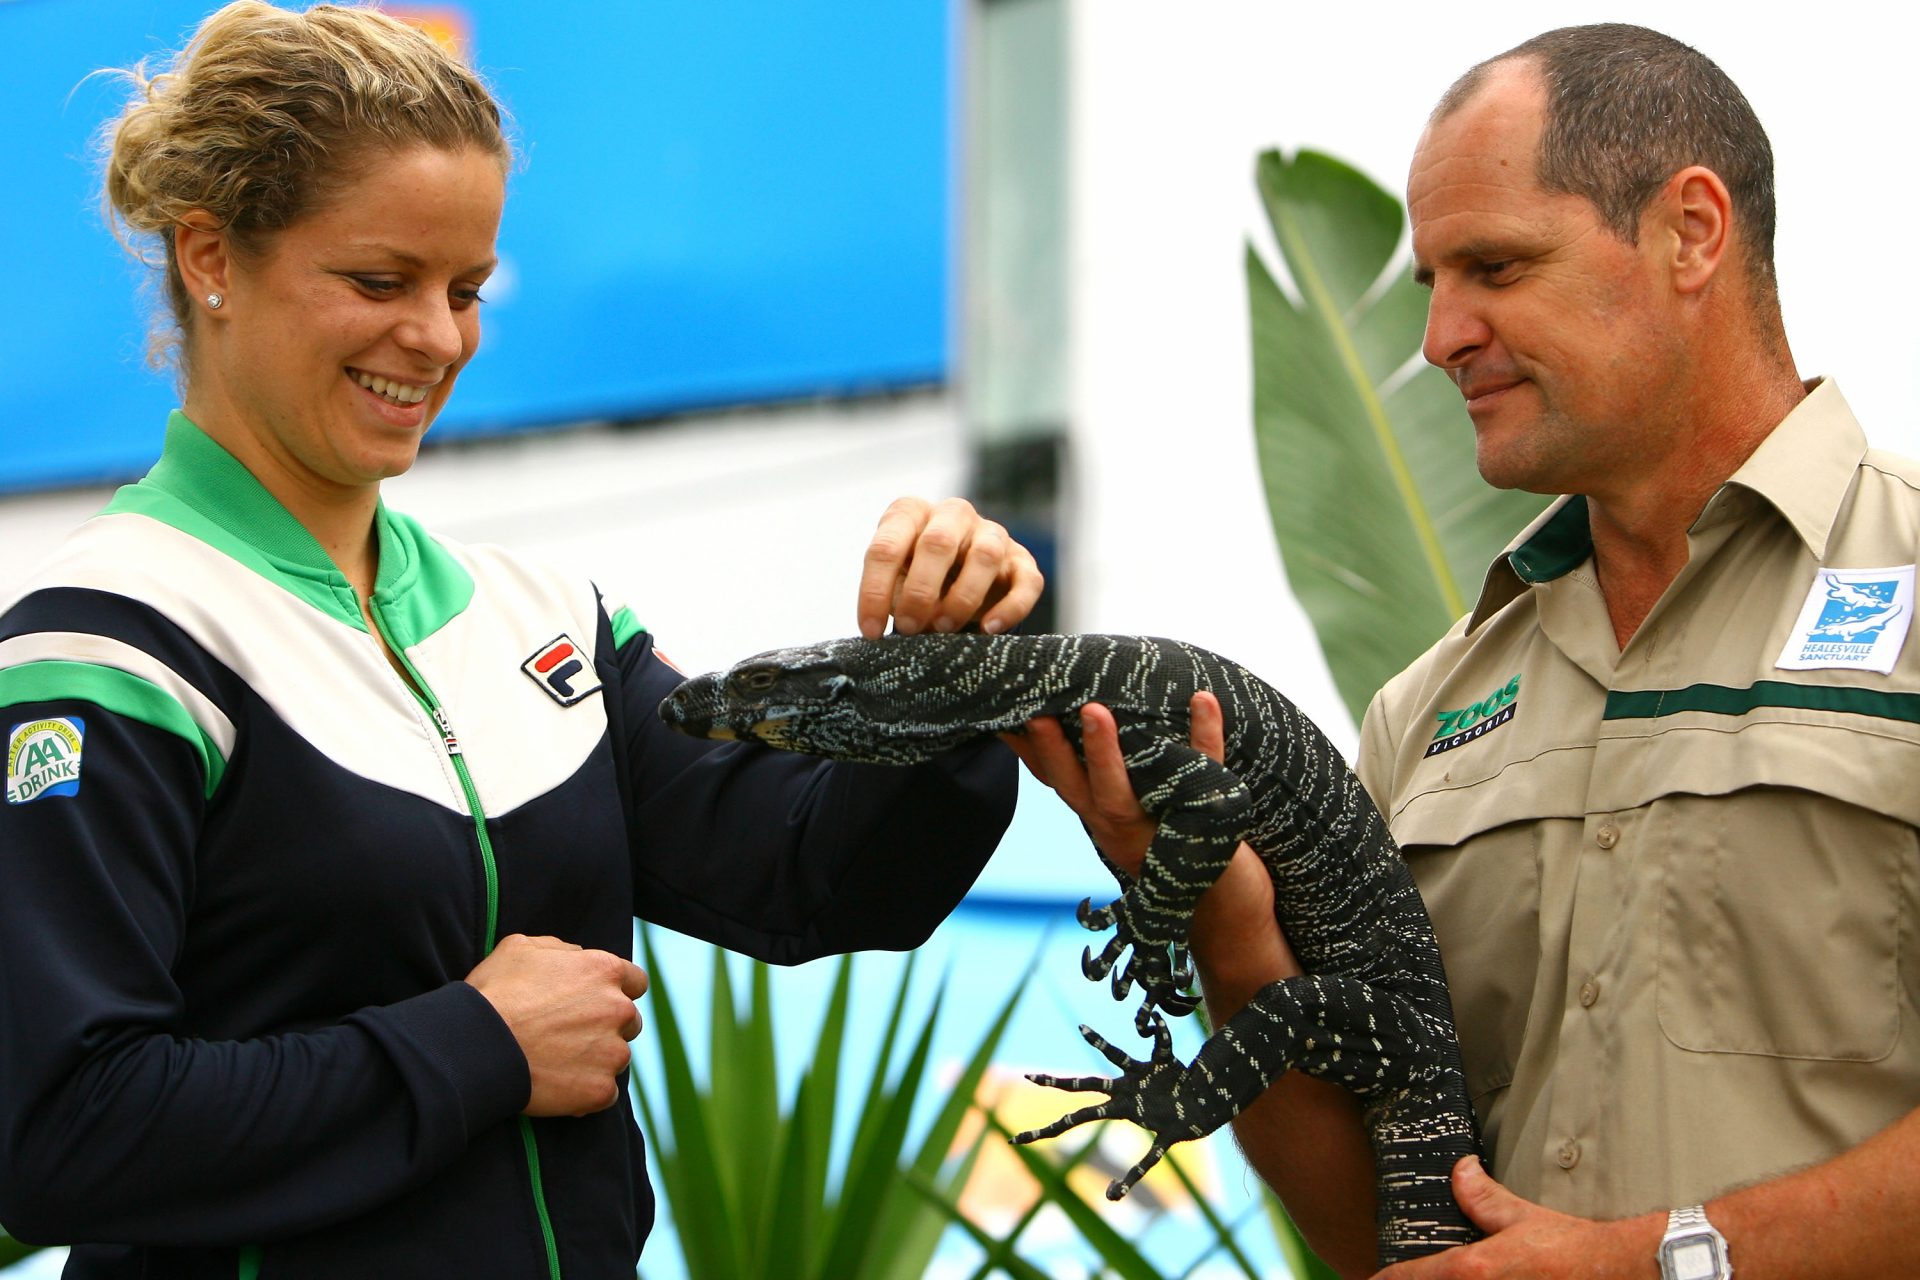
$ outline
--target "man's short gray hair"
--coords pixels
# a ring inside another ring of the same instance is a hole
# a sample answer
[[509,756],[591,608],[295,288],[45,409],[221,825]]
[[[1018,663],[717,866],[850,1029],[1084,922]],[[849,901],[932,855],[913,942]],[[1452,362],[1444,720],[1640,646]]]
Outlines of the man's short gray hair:
[[1727,185],[1746,250],[1748,271],[1759,300],[1776,297],[1773,255],[1775,200],[1772,152],[1765,131],[1743,93],[1715,63],[1688,45],[1641,26],[1609,23],[1555,29],[1472,67],[1442,97],[1431,118],[1437,123],[1467,103],[1497,65],[1521,60],[1532,63],[1542,76],[1547,91],[1547,114],[1537,158],[1537,179],[1545,190],[1585,197],[1615,234],[1632,245],[1647,205],[1675,172],[1697,163],[1713,171]]

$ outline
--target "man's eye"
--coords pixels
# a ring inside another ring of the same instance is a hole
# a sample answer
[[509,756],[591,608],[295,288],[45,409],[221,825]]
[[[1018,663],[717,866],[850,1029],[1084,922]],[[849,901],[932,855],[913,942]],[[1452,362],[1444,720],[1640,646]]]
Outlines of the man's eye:
[[1481,264],[1481,273],[1484,277],[1496,278],[1508,275],[1515,264],[1510,260],[1500,260]]

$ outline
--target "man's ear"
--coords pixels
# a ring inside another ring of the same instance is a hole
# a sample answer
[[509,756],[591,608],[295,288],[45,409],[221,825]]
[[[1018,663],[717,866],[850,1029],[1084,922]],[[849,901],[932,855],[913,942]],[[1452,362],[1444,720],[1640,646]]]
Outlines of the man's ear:
[[208,295],[226,296],[229,288],[232,263],[227,237],[218,227],[212,215],[203,210],[191,210],[174,227],[174,259],[187,294],[205,309]]
[[1698,293],[1712,280],[1729,251],[1732,229],[1732,202],[1726,185],[1711,169],[1696,165],[1680,170],[1669,179],[1657,201],[1672,245],[1670,263],[1675,288],[1682,293]]

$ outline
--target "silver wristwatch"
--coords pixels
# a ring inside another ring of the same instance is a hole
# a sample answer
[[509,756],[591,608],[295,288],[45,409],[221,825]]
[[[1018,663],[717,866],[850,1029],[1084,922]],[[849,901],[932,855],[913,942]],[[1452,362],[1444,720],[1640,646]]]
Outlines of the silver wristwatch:
[[1662,1280],[1730,1280],[1733,1274],[1725,1238],[1709,1222],[1701,1205],[1670,1210],[1667,1229],[1658,1250],[1658,1262]]

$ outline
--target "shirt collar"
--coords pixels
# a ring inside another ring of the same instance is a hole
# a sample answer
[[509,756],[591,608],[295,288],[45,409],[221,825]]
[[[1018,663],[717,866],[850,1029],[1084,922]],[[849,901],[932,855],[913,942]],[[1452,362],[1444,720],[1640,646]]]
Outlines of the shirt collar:
[[[1866,448],[1865,435],[1833,379],[1820,379],[1809,385],[1809,394],[1781,421],[1705,506],[1702,521],[1722,507],[1731,490],[1746,491],[1770,505],[1790,524],[1817,560],[1824,559],[1827,541]],[[1551,581],[1574,569],[1591,555],[1592,547],[1586,500],[1581,494],[1559,497],[1503,550],[1488,570],[1466,630],[1470,632],[1533,584]]]
[[[268,556],[279,568],[343,587],[346,579],[316,539],[239,460],[179,410],[169,413],[161,457],[139,484],[156,489],[180,501],[242,543]],[[408,573],[413,558],[404,538],[398,536],[383,501],[377,506],[375,523],[380,549],[377,587],[390,590]]]

